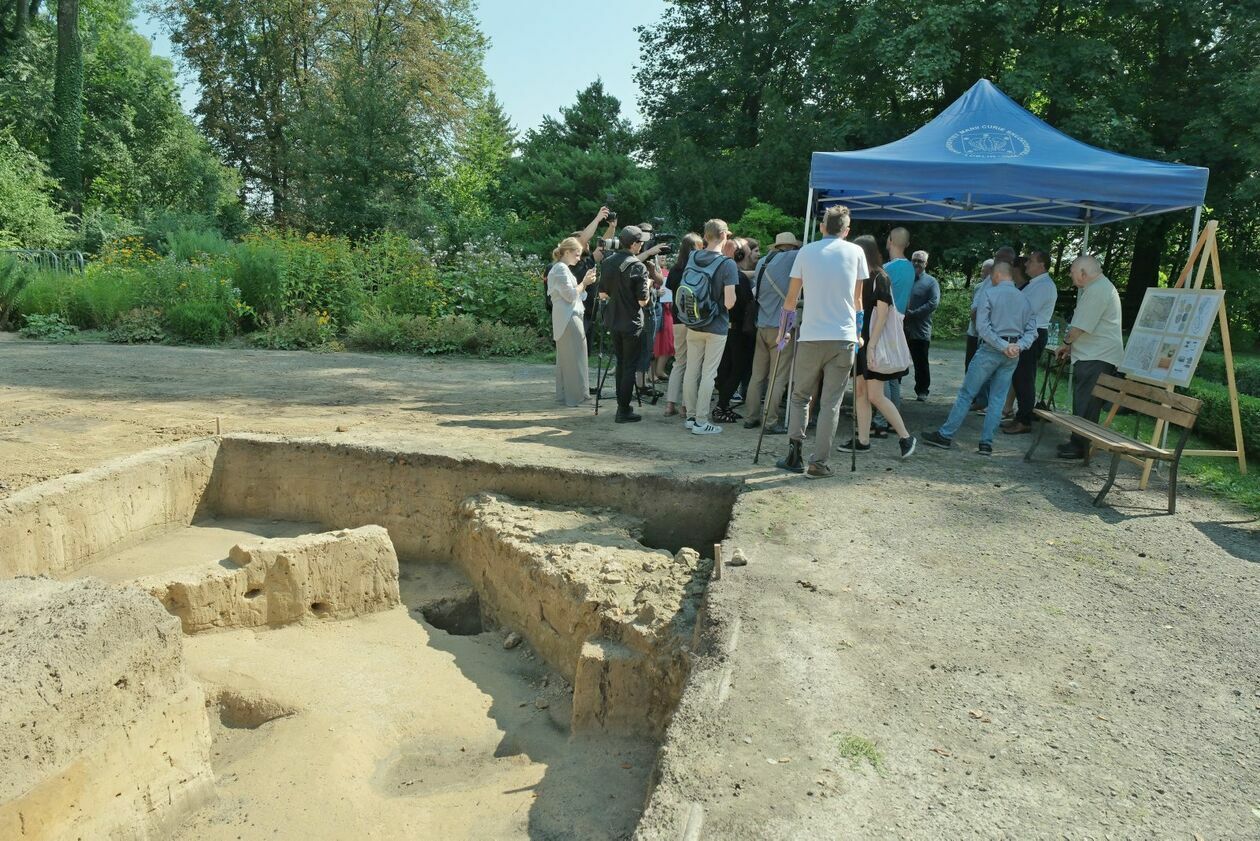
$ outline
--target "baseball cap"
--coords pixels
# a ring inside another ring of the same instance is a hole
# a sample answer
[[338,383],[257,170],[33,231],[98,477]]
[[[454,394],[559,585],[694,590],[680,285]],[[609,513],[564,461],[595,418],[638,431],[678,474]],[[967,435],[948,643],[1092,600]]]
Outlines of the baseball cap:
[[652,236],[639,227],[634,225],[628,225],[623,228],[618,235],[618,240],[623,247],[628,247],[636,242],[646,242],[650,240]]

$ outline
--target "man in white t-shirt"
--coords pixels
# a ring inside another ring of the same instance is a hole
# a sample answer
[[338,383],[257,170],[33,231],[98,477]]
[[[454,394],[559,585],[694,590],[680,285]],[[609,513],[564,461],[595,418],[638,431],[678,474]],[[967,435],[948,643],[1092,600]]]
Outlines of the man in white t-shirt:
[[[779,343],[786,341],[795,321],[797,301],[804,290],[805,302],[796,349],[795,374],[789,410],[789,453],[777,463],[780,468],[804,474],[810,478],[827,478],[834,473],[828,464],[838,423],[841,400],[846,389],[858,339],[862,283],[869,274],[864,249],[845,240],[850,228],[849,210],[844,206],[834,205],[825,212],[819,226],[823,238],[800,249],[794,261],[780,323]],[[819,405],[814,407],[818,415],[815,451],[807,467],[801,454],[807,426],[806,408],[821,379],[823,388]]]

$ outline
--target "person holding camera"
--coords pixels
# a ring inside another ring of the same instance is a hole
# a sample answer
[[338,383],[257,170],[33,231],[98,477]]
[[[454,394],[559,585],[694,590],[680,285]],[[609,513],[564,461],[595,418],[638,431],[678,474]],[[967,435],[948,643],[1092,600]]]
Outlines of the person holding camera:
[[650,301],[649,285],[651,280],[647,265],[638,258],[644,244],[651,238],[638,227],[630,225],[622,229],[617,239],[618,249],[603,260],[599,295],[607,300],[604,309],[604,323],[610,334],[616,361],[615,387],[618,406],[615,423],[639,422],[643,418],[631,408],[636,370],[641,352],[645,322],[643,309]]
[[569,237],[559,243],[552,255],[555,262],[548,274],[547,282],[549,298],[552,302],[552,316],[553,338],[556,343],[556,387],[557,401],[574,408],[589,398],[589,372],[583,316],[583,303],[588,297],[586,290],[596,281],[596,273],[593,267],[586,270],[580,282],[573,276],[572,267],[579,264],[583,249],[582,243],[576,237]]

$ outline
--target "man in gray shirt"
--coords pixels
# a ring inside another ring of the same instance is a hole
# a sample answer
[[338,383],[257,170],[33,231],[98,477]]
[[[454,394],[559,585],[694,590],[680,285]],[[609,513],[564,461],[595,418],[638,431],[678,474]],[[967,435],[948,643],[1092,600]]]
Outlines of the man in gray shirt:
[[1048,340],[1048,330],[1057,301],[1057,287],[1048,272],[1049,256],[1046,251],[1033,249],[1026,253],[1026,271],[1031,278],[1022,291],[1032,306],[1037,319],[1038,337],[1031,347],[1022,354],[1012,380],[1012,385],[1018,401],[1018,410],[1011,422],[1002,424],[1002,432],[1009,434],[1026,434],[1031,432],[1035,404],[1037,367]]
[[980,344],[966,374],[951,412],[939,430],[925,431],[920,439],[930,445],[948,449],[952,446],[953,437],[963,423],[975,397],[984,388],[988,393],[987,409],[977,453],[986,456],[992,455],[992,440],[999,426],[1001,413],[1020,354],[1034,343],[1037,337],[1037,317],[1027,298],[1012,282],[1011,263],[1004,261],[995,261],[992,270],[992,286],[981,296],[976,315],[976,329]]
[[757,316],[754,354],[746,404],[748,415],[744,428],[757,428],[762,422],[760,404],[773,363],[776,369],[773,375],[774,391],[766,396],[765,422],[767,434],[783,434],[787,432],[780,415],[780,405],[788,384],[788,372],[796,346],[789,342],[780,353],[776,348],[779,320],[790,281],[790,275],[794,260],[792,253],[801,247],[798,237],[789,232],[777,234],[773,248],[756,263],[753,279],[753,293],[757,302]]
[[925,251],[915,251],[910,258],[916,277],[911,289],[905,314],[904,329],[914,369],[916,399],[921,402],[929,397],[931,381],[928,356],[932,332],[933,314],[940,304],[940,289],[938,281],[926,271],[929,254]]

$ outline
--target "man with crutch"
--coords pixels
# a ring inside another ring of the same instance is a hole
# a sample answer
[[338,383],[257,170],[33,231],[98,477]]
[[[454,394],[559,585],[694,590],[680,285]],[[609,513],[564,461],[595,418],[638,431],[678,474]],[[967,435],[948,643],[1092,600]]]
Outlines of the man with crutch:
[[[799,239],[789,231],[777,235],[772,249],[760,259],[754,271],[755,339],[753,364],[746,405],[749,416],[744,423],[745,428],[762,427],[762,434],[785,434],[787,430],[782,421],[780,407],[788,381],[787,373],[795,348],[790,341],[781,352],[777,347],[779,321],[787,291],[796,250],[801,246]],[[757,412],[763,394],[766,398],[764,410]]]
[[[861,284],[869,274],[864,249],[846,240],[850,225],[848,208],[837,204],[827,208],[819,224],[822,239],[804,246],[796,254],[780,319],[779,342],[793,329],[798,301],[803,290],[808,301],[799,330],[790,400],[788,454],[777,462],[778,468],[806,474],[807,478],[828,478],[834,474],[829,464],[840,412],[840,405],[851,374],[859,333],[858,315],[861,310]],[[817,407],[818,420],[814,453],[807,466],[802,453],[807,427],[807,406],[821,378],[823,386]]]

